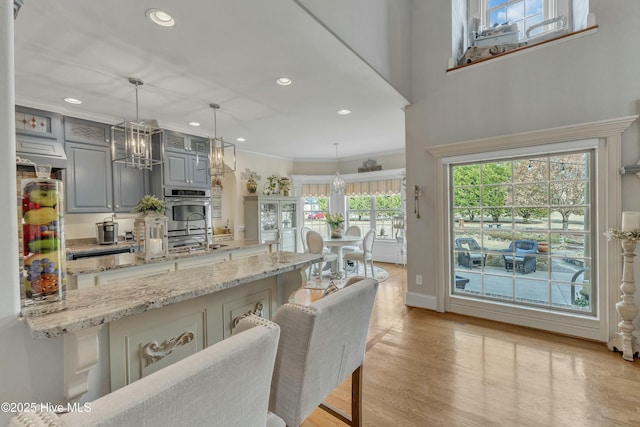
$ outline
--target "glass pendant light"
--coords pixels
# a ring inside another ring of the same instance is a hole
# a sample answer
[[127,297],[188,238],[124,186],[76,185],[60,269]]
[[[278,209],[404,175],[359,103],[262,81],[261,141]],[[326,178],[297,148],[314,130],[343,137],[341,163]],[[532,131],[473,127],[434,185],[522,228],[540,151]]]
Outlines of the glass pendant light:
[[135,86],[136,102],[136,122],[126,121],[111,127],[111,137],[112,159],[113,163],[122,163],[127,167],[144,170],[145,169],[151,170],[153,165],[158,165],[162,163],[162,160],[153,158],[152,147],[152,140],[155,135],[160,135],[163,133],[162,129],[139,120],[138,97],[138,87],[144,85],[140,79],[129,77],[129,82]]
[[333,193],[340,194],[344,193],[346,185],[344,179],[340,175],[339,171],[338,150],[338,143],[334,143],[336,154],[336,163],[337,171],[330,184],[330,188]]

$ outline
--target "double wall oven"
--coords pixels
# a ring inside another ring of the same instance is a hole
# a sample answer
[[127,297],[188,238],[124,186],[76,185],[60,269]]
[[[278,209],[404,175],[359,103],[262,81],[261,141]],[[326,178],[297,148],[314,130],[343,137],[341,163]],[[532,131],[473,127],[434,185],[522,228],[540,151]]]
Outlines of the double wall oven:
[[166,215],[168,218],[168,243],[170,248],[174,247],[189,246],[201,244],[203,245],[208,239],[211,244],[212,236],[211,211],[211,191],[208,189],[195,189],[185,188],[165,187],[164,196],[166,211]]

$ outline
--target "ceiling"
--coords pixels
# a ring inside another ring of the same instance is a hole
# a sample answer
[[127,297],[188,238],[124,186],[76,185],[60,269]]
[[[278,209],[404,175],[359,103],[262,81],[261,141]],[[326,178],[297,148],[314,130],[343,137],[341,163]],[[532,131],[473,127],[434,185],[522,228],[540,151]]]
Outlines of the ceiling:
[[[335,142],[341,158],[353,158],[404,151],[404,108],[409,102],[350,49],[292,0],[110,0],[106,1],[64,0],[42,2],[26,0],[15,22],[15,56],[16,102],[22,105],[113,124],[136,118],[135,88],[127,79],[135,76],[145,83],[139,90],[139,119],[157,120],[160,127],[201,136],[214,136],[213,110],[208,105],[215,102],[221,106],[217,113],[217,135],[232,143],[241,136],[247,141],[237,143],[237,149],[294,160],[335,160]],[[158,7],[172,14],[177,24],[172,28],[164,28],[147,21],[145,10]],[[290,77],[294,83],[289,86],[278,86],[274,80],[280,76]],[[83,100],[76,106],[63,102],[65,96]],[[337,110],[346,108],[353,112],[348,115],[338,115]],[[192,120],[202,124],[197,129],[188,125]]]

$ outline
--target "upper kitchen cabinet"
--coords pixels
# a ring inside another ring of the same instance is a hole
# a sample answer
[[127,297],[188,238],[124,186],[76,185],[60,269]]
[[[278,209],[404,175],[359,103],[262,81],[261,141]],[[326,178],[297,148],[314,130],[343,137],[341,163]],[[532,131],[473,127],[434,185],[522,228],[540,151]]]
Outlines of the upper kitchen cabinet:
[[71,213],[97,213],[113,211],[113,202],[112,171],[110,147],[71,142],[65,142],[65,148],[68,159],[68,168],[66,176],[66,212]]
[[196,188],[210,188],[211,184],[207,157],[200,155],[184,154],[168,152],[165,154],[164,169],[164,182],[165,186]]
[[138,201],[145,195],[148,188],[148,174],[144,171],[128,168],[121,164],[113,164],[111,154],[110,125],[73,118],[64,117],[64,127],[65,147],[69,161],[66,184],[67,201],[66,206],[67,213],[76,213],[130,212]]
[[165,151],[168,151],[180,153],[185,153],[202,154],[206,156],[208,153],[207,139],[172,131],[164,130],[164,147]]
[[204,188],[209,189],[211,185],[208,156],[208,143],[207,139],[165,130],[162,138],[155,138],[153,148],[154,158],[159,158],[164,152],[164,160],[162,168],[154,168],[151,174],[151,185],[153,193],[157,195],[164,194],[163,187]]
[[20,106],[16,106],[15,110],[16,134],[56,140],[60,139],[62,118],[59,114],[45,111],[28,108]]

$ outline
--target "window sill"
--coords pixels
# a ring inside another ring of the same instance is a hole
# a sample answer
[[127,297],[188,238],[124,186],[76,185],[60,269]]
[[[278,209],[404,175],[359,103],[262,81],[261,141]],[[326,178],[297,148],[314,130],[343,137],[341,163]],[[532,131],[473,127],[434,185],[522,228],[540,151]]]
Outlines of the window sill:
[[599,26],[595,25],[590,27],[554,38],[530,45],[525,46],[506,52],[497,54],[491,57],[478,60],[470,63],[449,68],[445,71],[448,73],[457,72],[477,65],[495,61],[506,57],[525,52],[534,50],[540,47],[558,43],[592,34],[597,32]]

